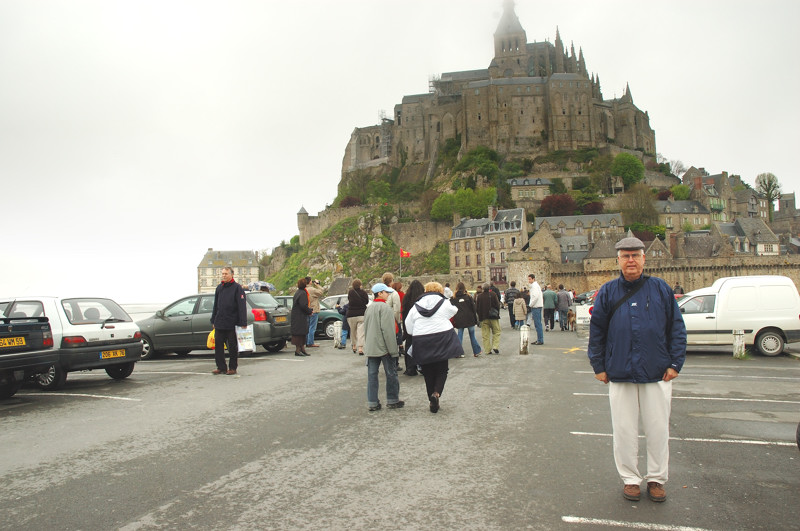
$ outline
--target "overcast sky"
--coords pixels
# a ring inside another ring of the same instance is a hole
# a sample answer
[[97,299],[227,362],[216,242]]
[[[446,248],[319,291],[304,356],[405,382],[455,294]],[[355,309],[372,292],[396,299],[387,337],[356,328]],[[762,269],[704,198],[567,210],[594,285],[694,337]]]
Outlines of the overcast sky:
[[[165,303],[196,290],[196,268],[208,248],[269,250],[297,234],[296,213],[303,206],[313,215],[335,199],[344,150],[353,128],[378,124],[382,109],[390,116],[404,95],[426,93],[430,76],[453,71],[487,68],[493,56],[493,34],[502,12],[502,0],[311,0],[307,1],[97,0],[3,0],[0,4],[0,172],[4,242],[0,254],[0,296],[35,294],[108,296],[122,303]],[[583,48],[588,70],[599,75],[605,99],[621,96],[629,82],[636,106],[648,111],[660,154],[714,172],[737,173],[753,185],[758,172],[775,172],[786,193],[800,189],[797,157],[799,113],[797,104],[800,1],[542,1],[518,0],[515,9],[530,41],[554,40],[557,25],[565,44]]]

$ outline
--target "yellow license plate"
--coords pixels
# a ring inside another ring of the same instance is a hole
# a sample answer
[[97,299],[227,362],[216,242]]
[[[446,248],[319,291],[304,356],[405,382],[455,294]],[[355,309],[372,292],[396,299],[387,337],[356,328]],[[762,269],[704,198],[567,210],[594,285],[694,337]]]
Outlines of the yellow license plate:
[[282,323],[287,321],[287,317],[285,316],[276,316],[275,318],[275,322],[278,323]]
[[9,338],[0,338],[0,347],[8,347],[25,346],[26,342],[24,337],[11,337]]
[[125,357],[125,349],[119,350],[101,351],[101,359],[108,359],[112,358]]

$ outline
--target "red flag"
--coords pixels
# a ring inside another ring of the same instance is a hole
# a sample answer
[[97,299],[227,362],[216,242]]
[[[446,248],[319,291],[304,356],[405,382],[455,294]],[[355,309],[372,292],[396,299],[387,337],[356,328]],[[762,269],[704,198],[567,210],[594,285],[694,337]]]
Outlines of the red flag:
[[406,251],[401,248],[400,251],[400,257],[410,257],[411,255],[411,253],[407,251]]

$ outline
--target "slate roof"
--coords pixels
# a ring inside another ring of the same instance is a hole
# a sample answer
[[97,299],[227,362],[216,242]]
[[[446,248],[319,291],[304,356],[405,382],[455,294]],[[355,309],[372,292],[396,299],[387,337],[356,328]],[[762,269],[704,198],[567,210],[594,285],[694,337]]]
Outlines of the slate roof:
[[223,251],[208,249],[198,267],[214,267],[231,266],[235,268],[241,266],[249,266],[258,265],[258,257],[255,251],[236,250],[228,251]]
[[758,218],[740,218],[732,223],[718,223],[720,231],[731,237],[746,237],[751,243],[758,244],[774,244],[779,243],[779,238],[773,233],[762,219]]
[[[694,207],[697,207],[697,214],[708,214],[709,210],[705,206],[698,202],[689,200],[671,201],[664,200],[666,201],[654,201],[653,203],[656,209],[660,213],[695,213]],[[670,212],[666,212],[669,205]]]
[[693,231],[685,234],[684,253],[687,258],[709,258],[717,255],[719,251],[719,244],[715,242],[707,229],[703,231]]
[[550,179],[534,177],[520,177],[516,178],[507,179],[507,183],[512,186],[548,186],[553,183]]
[[518,232],[523,229],[525,221],[524,216],[524,209],[521,208],[498,210],[493,221],[487,217],[478,219],[466,218],[462,218],[460,223],[453,227],[451,239],[459,239],[481,237],[489,233]]
[[562,220],[568,228],[574,228],[579,220],[584,227],[591,228],[594,221],[599,221],[601,227],[607,227],[611,226],[611,220],[615,221],[615,226],[619,227],[623,227],[623,221],[620,213],[613,213],[609,214],[584,215],[568,216],[536,217],[536,231],[541,226],[542,222],[547,221],[551,228],[556,228]]

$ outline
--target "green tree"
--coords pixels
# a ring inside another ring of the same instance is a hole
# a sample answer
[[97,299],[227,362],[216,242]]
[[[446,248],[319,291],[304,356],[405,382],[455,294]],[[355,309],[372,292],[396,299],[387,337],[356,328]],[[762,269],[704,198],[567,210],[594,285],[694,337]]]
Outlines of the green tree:
[[651,191],[643,184],[638,184],[633,187],[621,197],[619,206],[624,221],[627,226],[636,223],[653,226],[657,225],[658,221],[658,214],[653,203],[653,196]]
[[768,172],[759,174],[756,179],[756,191],[764,196],[768,200],[769,216],[769,221],[772,222],[774,213],[774,202],[780,198],[782,192],[780,183],[774,174]]
[[614,159],[610,169],[612,176],[620,176],[623,180],[625,190],[629,190],[635,184],[643,179],[645,170],[644,166],[639,158],[629,153],[619,153]]
[[674,200],[688,200],[690,196],[691,190],[687,185],[680,184],[671,187],[670,191],[672,194]]
[[451,218],[454,211],[455,203],[455,194],[442,194],[432,202],[433,204],[430,210],[430,215],[432,220],[446,220]]
[[567,193],[567,189],[562,179],[560,178],[554,178],[548,188],[549,188],[550,194],[554,195],[563,194]]

